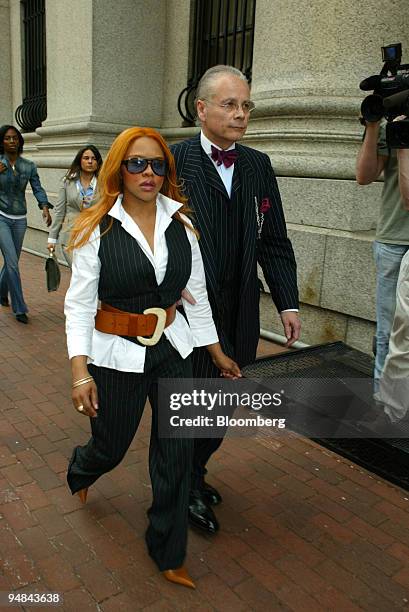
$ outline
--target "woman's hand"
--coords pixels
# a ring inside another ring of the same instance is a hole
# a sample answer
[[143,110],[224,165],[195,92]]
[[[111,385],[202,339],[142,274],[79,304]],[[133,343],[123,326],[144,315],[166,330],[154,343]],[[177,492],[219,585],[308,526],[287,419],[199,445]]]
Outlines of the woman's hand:
[[215,358],[212,358],[212,360],[215,365],[220,371],[222,376],[226,378],[236,379],[242,377],[240,369],[237,363],[232,359],[223,353],[221,355]]
[[210,355],[215,366],[221,371],[221,375],[227,378],[236,379],[242,377],[240,369],[237,363],[232,359],[225,354],[222,350],[219,342],[209,345],[206,347]]
[[42,215],[43,219],[45,222],[47,227],[51,226],[52,220],[49,210],[47,206],[44,206],[42,209]]
[[7,169],[6,165],[1,162],[0,163],[0,173],[6,170]]
[[95,383],[93,380],[80,386],[73,388],[72,393],[72,400],[75,408],[80,413],[93,418],[97,417],[98,403],[98,397],[97,388]]
[[[87,368],[87,355],[78,355],[71,358],[72,382],[73,386],[72,391],[72,400],[75,408],[80,413],[93,418],[97,417],[98,403],[98,399],[97,388],[95,383]],[[75,386],[78,383],[89,378],[89,382]]]
[[52,252],[55,251],[56,244],[54,243],[49,243],[51,242],[47,243],[47,247],[48,251]]

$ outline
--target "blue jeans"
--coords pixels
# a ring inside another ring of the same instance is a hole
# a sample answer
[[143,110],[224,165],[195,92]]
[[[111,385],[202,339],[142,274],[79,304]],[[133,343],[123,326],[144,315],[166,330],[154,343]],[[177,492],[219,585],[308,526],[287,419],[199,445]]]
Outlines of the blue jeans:
[[18,264],[25,234],[27,226],[27,222],[26,218],[16,219],[10,219],[0,214],[0,249],[2,253],[4,261],[3,267],[0,273],[0,296],[3,300],[8,297],[8,291],[10,294],[12,307],[14,314],[22,314],[28,312],[23,295],[20,274]]
[[376,300],[376,353],[374,375],[374,391],[377,392],[379,388],[379,380],[381,376],[385,360],[388,353],[389,339],[396,307],[396,291],[401,261],[409,246],[383,243],[375,241],[373,246],[377,277]]

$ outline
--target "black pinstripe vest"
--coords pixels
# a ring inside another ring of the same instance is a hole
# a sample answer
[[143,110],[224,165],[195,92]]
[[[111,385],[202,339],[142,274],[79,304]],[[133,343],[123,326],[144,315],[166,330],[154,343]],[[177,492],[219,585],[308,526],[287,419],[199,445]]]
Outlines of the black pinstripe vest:
[[[180,299],[181,291],[185,288],[190,276],[192,259],[190,243],[184,226],[176,220],[172,220],[165,233],[165,237],[168,249],[168,262],[165,277],[159,286],[156,280],[154,268],[135,238],[122,228],[121,223],[114,218],[112,227],[107,233],[101,236],[99,251],[99,257],[101,264],[98,292],[99,299],[103,302],[118,309],[134,313],[142,313],[144,309],[152,307],[166,308],[173,304]],[[107,220],[103,220],[100,227],[101,235],[106,228]]]

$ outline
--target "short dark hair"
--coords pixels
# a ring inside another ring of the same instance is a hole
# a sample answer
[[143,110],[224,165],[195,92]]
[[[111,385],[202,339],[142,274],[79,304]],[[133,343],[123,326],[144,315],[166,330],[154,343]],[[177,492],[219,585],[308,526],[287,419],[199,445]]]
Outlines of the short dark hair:
[[91,150],[95,157],[97,162],[97,169],[94,175],[98,176],[102,163],[102,157],[99,151],[96,146],[92,145],[86,145],[79,150],[76,155],[71,165],[64,178],[70,180],[78,178],[81,170],[81,160],[83,155],[87,150]]
[[12,129],[17,133],[19,141],[18,152],[18,156],[22,153],[24,145],[24,139],[21,133],[15,126],[11,125],[4,125],[0,127],[0,154],[4,154],[4,139],[6,132],[10,129]]

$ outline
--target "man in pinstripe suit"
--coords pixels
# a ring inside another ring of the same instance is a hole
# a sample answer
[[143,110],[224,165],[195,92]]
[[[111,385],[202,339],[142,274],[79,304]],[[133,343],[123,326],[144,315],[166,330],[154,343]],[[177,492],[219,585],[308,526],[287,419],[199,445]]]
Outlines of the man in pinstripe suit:
[[[260,263],[274,302],[280,314],[289,347],[299,338],[298,297],[295,257],[287,233],[279,191],[274,173],[267,155],[236,143],[245,133],[251,111],[254,107],[246,78],[238,69],[228,66],[215,66],[206,72],[198,85],[196,97],[197,114],[201,124],[201,133],[191,139],[172,146],[178,177],[183,180],[183,186],[194,214],[194,222],[200,234],[200,246],[205,269],[208,295],[220,340],[224,351],[243,366],[254,361],[259,337],[259,283],[256,262]],[[190,523],[211,533],[217,532],[219,526],[211,506],[221,502],[221,495],[204,481],[207,461],[223,441],[219,438],[205,439],[195,439],[195,445],[189,513]],[[195,349],[193,356],[193,375],[198,378],[217,377],[219,373],[203,349]]]

